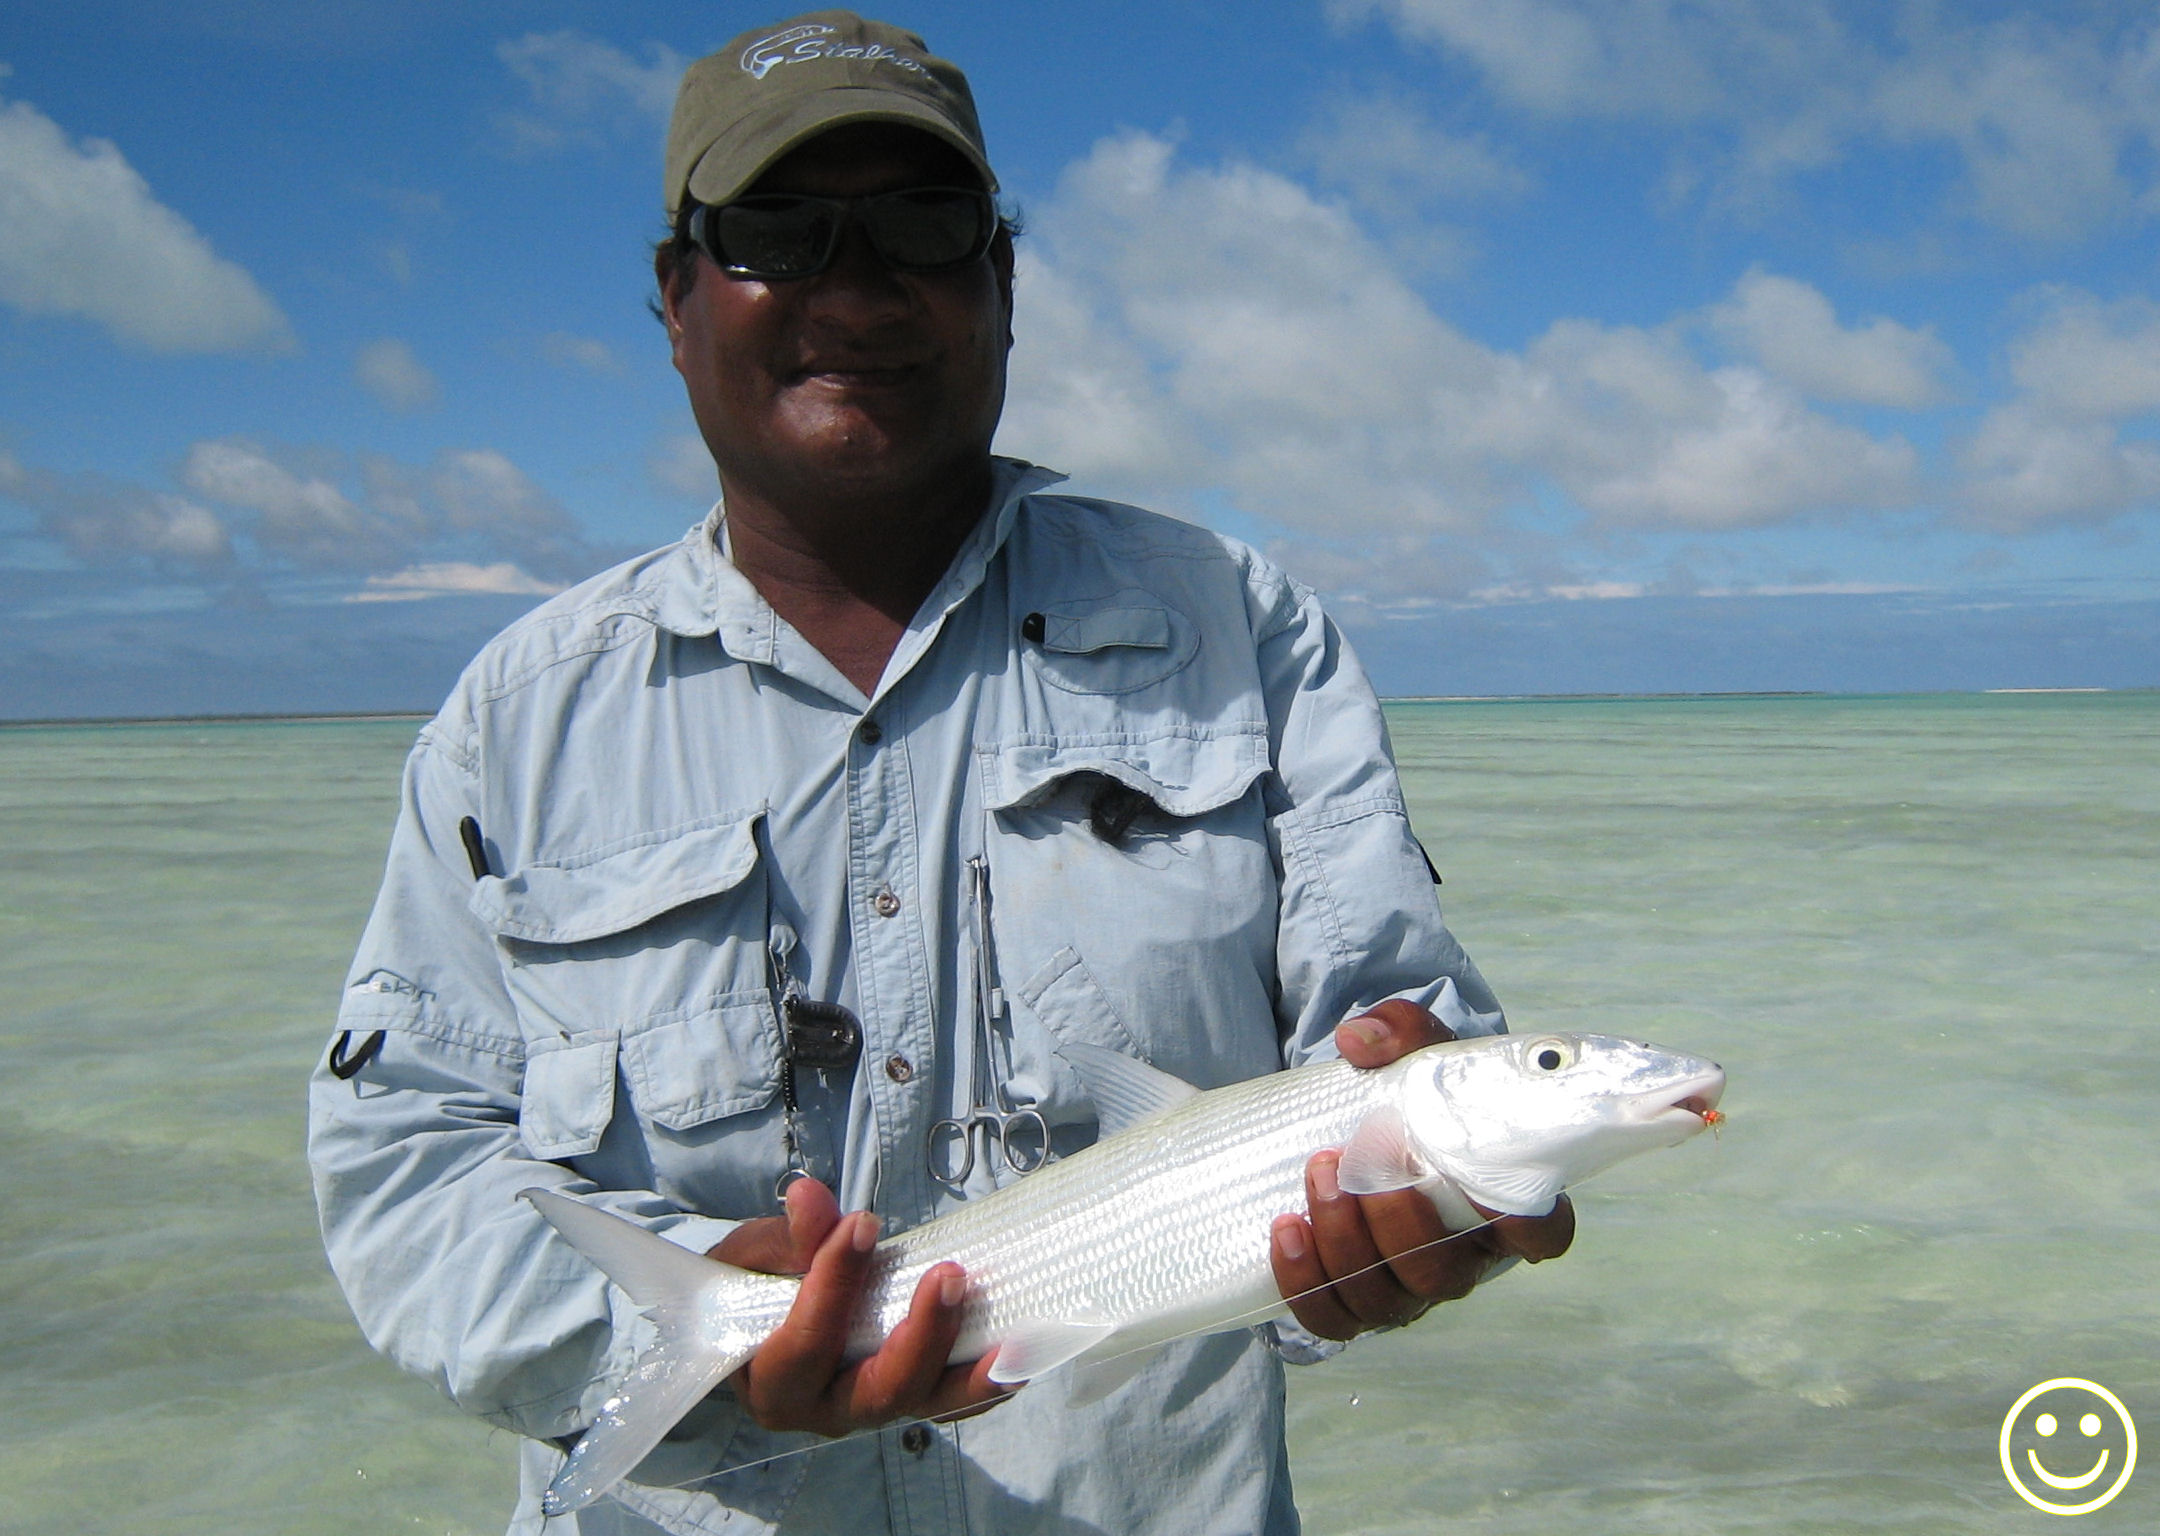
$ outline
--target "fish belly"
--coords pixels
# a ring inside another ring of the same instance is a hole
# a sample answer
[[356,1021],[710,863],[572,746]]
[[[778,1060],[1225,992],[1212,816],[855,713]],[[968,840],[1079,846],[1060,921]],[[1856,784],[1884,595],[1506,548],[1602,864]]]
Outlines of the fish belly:
[[1103,1331],[1085,1353],[1094,1361],[1182,1337],[1248,1325],[1284,1311],[1270,1267],[1271,1227],[1276,1216],[1305,1212],[1304,1168],[1314,1152],[1342,1145],[1369,1112],[1397,1096],[1398,1074],[1323,1063],[1216,1089],[880,1245],[878,1276],[851,1333],[850,1354],[867,1355],[905,1316],[920,1278],[934,1263],[957,1261],[970,1277],[970,1298],[951,1360],[972,1361],[1002,1342],[1048,1324]]

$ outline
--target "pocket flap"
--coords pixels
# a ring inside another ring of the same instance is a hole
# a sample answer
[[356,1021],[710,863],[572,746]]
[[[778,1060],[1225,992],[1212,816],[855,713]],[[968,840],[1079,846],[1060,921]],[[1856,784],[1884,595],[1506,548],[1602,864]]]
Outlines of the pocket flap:
[[1200,648],[1199,631],[1189,620],[1149,592],[1133,588],[1098,597],[1064,600],[1044,607],[1036,616],[1042,620],[1041,632],[1027,634],[1032,643],[1025,653],[1033,674],[1064,692],[1111,697],[1135,692],[1157,685],[1187,667]]
[[1168,649],[1173,638],[1168,612],[1159,607],[1115,606],[1074,614],[1045,610],[1045,634],[1040,644],[1048,650],[1074,654],[1086,654],[1113,647]]
[[675,1018],[658,1020],[623,1037],[621,1047],[622,1075],[640,1115],[671,1130],[682,1131],[765,1105],[778,1092],[781,1055],[777,1021],[769,994],[760,991],[725,995],[714,1005]]
[[522,1138],[533,1155],[549,1161],[589,1155],[597,1149],[614,1112],[617,1042],[612,1035],[582,1043],[533,1052],[527,1059],[519,1106],[519,1124]]
[[989,810],[1009,810],[1043,798],[1057,782],[1079,773],[1101,774],[1142,793],[1166,813],[1182,817],[1199,815],[1237,800],[1269,768],[1264,739],[1258,727],[1202,737],[1189,734],[1026,740],[983,749],[986,800]]
[[503,877],[481,877],[468,903],[474,915],[503,936],[545,943],[574,943],[628,930],[678,906],[727,891],[740,883],[757,864],[756,826],[764,807],[749,812],[710,818],[556,858],[533,860]]

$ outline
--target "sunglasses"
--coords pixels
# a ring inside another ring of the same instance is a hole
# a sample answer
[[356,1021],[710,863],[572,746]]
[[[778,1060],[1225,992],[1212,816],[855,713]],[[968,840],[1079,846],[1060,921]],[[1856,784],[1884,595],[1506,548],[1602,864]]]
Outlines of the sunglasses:
[[982,189],[932,186],[847,198],[777,193],[750,194],[723,205],[699,205],[686,226],[689,238],[730,276],[771,281],[810,277],[827,269],[850,222],[859,224],[881,262],[894,272],[925,273],[955,268],[978,259],[989,249],[998,228],[992,195]]

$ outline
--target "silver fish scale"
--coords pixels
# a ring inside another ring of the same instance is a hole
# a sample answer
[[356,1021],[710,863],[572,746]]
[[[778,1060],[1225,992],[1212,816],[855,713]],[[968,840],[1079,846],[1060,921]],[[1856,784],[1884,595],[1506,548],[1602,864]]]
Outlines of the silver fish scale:
[[1177,1311],[1211,1295],[1249,1289],[1268,1275],[1271,1222],[1277,1215],[1304,1211],[1304,1167],[1314,1152],[1344,1143],[1369,1111],[1399,1096],[1399,1070],[1359,1071],[1332,1061],[1219,1089],[879,1245],[873,1285],[851,1331],[850,1354],[868,1354],[905,1317],[920,1278],[934,1263],[956,1261],[971,1279],[971,1299],[952,1359],[971,1359],[1024,1323],[1047,1320],[1124,1326]]

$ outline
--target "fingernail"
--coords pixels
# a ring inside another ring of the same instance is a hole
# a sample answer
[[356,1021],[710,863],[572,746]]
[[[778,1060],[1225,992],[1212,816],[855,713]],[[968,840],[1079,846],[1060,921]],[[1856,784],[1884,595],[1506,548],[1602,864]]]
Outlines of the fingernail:
[[942,1305],[948,1309],[961,1307],[966,1297],[967,1283],[965,1273],[955,1269],[946,1275],[941,1281],[939,1294]]
[[1378,1046],[1388,1038],[1388,1031],[1380,1021],[1364,1016],[1344,1022],[1341,1028],[1358,1040],[1368,1045]]
[[1285,1217],[1278,1220],[1274,1230],[1278,1246],[1285,1259],[1291,1262],[1300,1262],[1306,1257],[1308,1249],[1305,1239],[1303,1224],[1293,1217]]
[[857,1215],[851,1238],[852,1246],[857,1253],[869,1253],[877,1243],[880,1225],[878,1217],[872,1213],[864,1212]]
[[1340,1198],[1341,1192],[1338,1179],[1336,1158],[1329,1156],[1322,1156],[1314,1160],[1310,1167],[1310,1174],[1316,1199],[1323,1201],[1332,1201]]

